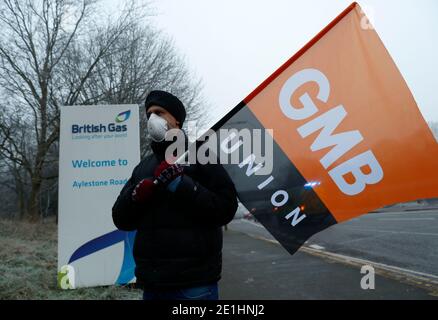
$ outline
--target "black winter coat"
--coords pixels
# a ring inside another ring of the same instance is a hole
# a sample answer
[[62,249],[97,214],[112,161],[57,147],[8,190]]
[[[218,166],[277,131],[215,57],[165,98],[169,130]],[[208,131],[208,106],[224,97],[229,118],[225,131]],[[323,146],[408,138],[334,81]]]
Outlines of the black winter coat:
[[134,170],[131,177],[123,188],[114,205],[112,211],[113,220],[118,229],[126,231],[137,230],[134,246],[134,257],[136,264],[135,274],[139,285],[149,289],[166,289],[197,286],[216,282],[221,278],[222,260],[222,227],[232,220],[237,208],[236,190],[232,181],[224,169],[220,164],[192,165],[184,168],[184,175],[175,193],[165,190],[160,191],[154,199],[142,204],[138,204],[132,201],[131,194],[137,184],[144,178],[153,178],[153,172],[160,162],[156,155],[152,155],[141,161]]

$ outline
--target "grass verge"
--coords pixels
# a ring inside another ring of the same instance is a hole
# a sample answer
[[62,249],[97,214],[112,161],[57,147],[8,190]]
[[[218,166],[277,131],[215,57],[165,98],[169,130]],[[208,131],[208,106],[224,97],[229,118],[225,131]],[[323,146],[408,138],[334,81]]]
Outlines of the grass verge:
[[57,287],[57,224],[53,221],[48,221],[34,225],[28,222],[8,220],[0,220],[0,300],[11,299],[48,299],[52,300],[67,299],[75,300],[79,299],[96,300],[108,299],[115,300],[121,299],[136,300],[141,299],[141,291],[130,287],[118,286],[113,286],[90,288],[83,288],[72,290],[62,290]]

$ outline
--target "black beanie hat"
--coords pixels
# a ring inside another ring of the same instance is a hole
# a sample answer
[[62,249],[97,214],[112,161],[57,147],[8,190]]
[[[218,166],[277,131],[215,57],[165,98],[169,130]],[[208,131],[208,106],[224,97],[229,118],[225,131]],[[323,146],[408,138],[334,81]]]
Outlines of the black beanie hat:
[[186,116],[186,111],[184,106],[182,102],[175,96],[170,93],[163,91],[155,90],[150,92],[146,99],[145,104],[146,112],[152,105],[156,105],[162,107],[175,117],[175,119],[179,122],[181,127],[182,127],[184,121]]

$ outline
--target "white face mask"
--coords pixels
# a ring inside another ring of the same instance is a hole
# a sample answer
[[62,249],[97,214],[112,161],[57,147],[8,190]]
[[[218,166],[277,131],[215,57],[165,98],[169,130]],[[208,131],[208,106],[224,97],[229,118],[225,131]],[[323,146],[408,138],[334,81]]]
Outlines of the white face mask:
[[165,138],[166,133],[168,130],[168,125],[166,120],[160,117],[153,113],[152,113],[149,118],[147,124],[148,131],[153,141],[158,142],[162,142]]

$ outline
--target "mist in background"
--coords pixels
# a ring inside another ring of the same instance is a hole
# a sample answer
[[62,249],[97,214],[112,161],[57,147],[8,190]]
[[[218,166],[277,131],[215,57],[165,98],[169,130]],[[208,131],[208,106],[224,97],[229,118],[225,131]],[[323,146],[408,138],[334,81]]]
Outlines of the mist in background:
[[[151,18],[156,26],[172,37],[176,46],[183,55],[193,71],[202,78],[205,96],[211,104],[212,114],[211,125],[218,120],[235,106],[351,3],[351,0],[310,0],[306,1],[278,0],[269,1],[253,0],[238,0],[205,1],[189,0],[161,0],[150,3],[155,15]],[[401,71],[413,94],[426,121],[438,121],[438,97],[436,93],[438,66],[437,54],[438,50],[438,2],[434,0],[365,0],[358,1],[371,20],[376,30]],[[119,1],[113,0],[105,1],[111,7]]]

